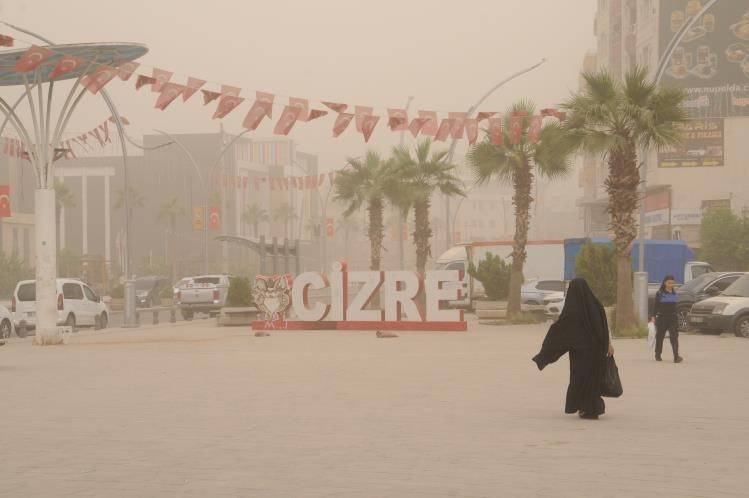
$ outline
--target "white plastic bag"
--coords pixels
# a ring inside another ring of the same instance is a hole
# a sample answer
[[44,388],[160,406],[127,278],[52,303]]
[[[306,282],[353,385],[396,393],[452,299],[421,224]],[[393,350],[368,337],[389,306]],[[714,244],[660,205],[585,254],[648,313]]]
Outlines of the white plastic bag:
[[652,321],[648,323],[648,337],[647,341],[648,343],[648,347],[650,350],[654,350],[656,339],[656,334],[657,332],[655,322],[654,324]]

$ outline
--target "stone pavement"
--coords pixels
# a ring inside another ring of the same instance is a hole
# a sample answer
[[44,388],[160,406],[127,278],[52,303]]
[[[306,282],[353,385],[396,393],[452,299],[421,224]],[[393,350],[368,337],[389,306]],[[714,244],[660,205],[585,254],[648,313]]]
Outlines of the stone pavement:
[[736,497],[749,495],[749,340],[683,335],[684,364],[654,363],[643,339],[614,342],[626,394],[621,399],[607,400],[607,415],[597,422],[562,414],[568,365],[566,357],[539,373],[530,359],[540,345],[544,326],[498,327],[471,323],[469,333],[401,333],[398,339],[376,339],[373,332],[277,332],[266,338],[254,338],[245,329],[216,328],[208,321],[122,331],[80,332],[63,347],[31,347],[31,340],[12,340],[0,349],[0,376],[3,403],[0,412],[0,496],[39,496],[460,497],[583,497],[587,496]]

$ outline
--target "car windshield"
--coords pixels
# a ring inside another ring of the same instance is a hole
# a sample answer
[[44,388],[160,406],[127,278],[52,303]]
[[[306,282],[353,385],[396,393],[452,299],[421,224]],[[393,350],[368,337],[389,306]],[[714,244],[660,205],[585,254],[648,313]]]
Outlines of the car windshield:
[[194,278],[194,283],[197,284],[219,284],[221,278],[217,277],[196,277],[198,278]]
[[35,283],[26,283],[19,286],[17,294],[19,301],[36,301],[36,292]]
[[722,295],[724,296],[745,297],[749,297],[749,275],[745,275],[736,280],[735,282],[726,288]]
[[680,290],[690,292],[696,292],[703,287],[711,280],[715,278],[715,273],[706,273],[697,277],[692,280],[681,286]]

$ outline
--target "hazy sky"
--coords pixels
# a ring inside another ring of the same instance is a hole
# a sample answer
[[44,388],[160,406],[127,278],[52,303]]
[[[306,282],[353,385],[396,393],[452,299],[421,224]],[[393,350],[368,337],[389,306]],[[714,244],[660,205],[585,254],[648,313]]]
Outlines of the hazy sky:
[[[503,78],[546,57],[547,63],[501,89],[481,107],[485,110],[501,110],[515,100],[529,97],[541,107],[557,103],[575,89],[583,54],[595,46],[592,24],[596,0],[468,0],[457,2],[402,0],[226,1],[63,0],[0,1],[0,19],[38,32],[58,43],[128,41],[144,43],[150,48],[142,63],[174,71],[177,83],[193,76],[215,82],[209,90],[222,83],[243,87],[242,96],[254,97],[254,90],[270,91],[280,95],[376,106],[376,113],[383,114],[386,107],[402,106],[409,95],[415,96],[411,110],[464,111],[490,87]],[[147,87],[136,93],[131,82],[116,81],[108,87],[125,115],[133,122],[131,133],[136,136],[158,127],[173,132],[209,132],[218,130],[218,121],[212,121],[213,105],[203,107],[198,94],[186,104],[175,103],[164,112],[152,108],[156,97]],[[298,141],[300,150],[321,155],[321,170],[341,167],[345,155],[360,155],[367,146],[352,127],[336,140],[331,135],[333,119],[329,116],[310,123],[299,123],[289,136]],[[107,112],[101,99],[91,97],[72,122],[71,130],[86,130],[101,121]],[[387,129],[382,119],[368,146],[385,152],[399,137]],[[246,103],[223,120],[227,131],[237,131],[250,104]],[[272,133],[272,123],[267,123],[256,132],[265,137]],[[2,89],[4,97],[17,90]],[[1,26],[0,33],[10,32]]]

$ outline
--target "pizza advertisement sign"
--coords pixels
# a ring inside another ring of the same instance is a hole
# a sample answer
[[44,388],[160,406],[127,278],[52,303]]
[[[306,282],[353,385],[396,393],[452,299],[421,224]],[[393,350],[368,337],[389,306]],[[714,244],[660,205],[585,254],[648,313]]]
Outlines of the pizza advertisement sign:
[[658,152],[658,168],[710,167],[717,167],[724,166],[724,119],[692,119],[674,125],[680,132],[681,139],[679,145]]

